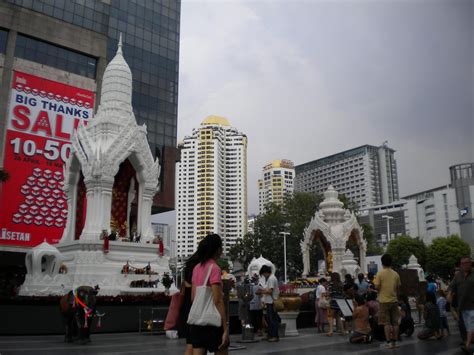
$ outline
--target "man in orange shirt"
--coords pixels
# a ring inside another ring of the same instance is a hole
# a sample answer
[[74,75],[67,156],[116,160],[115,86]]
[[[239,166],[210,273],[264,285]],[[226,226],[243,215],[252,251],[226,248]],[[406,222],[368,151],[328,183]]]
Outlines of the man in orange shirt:
[[374,283],[379,293],[379,306],[378,324],[384,326],[385,335],[387,342],[383,347],[392,349],[398,347],[397,341],[399,333],[399,326],[400,312],[398,302],[398,295],[401,284],[399,274],[391,268],[392,262],[392,257],[388,254],[384,254],[381,259],[383,270],[377,273]]

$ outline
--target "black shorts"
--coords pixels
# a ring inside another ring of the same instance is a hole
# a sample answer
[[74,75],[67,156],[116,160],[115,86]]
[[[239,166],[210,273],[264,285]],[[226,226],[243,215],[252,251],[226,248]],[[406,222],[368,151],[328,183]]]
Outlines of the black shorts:
[[222,343],[223,329],[222,327],[208,326],[204,326],[190,325],[189,328],[191,343],[194,349],[203,348],[212,353],[216,352],[221,344]]
[[192,346],[192,342],[190,330],[191,325],[186,324],[185,327],[185,332],[184,330],[186,340],[186,344],[191,344]]

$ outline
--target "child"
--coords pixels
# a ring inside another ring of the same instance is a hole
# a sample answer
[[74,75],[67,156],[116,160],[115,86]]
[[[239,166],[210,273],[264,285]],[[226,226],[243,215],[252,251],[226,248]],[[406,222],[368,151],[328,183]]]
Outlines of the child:
[[437,301],[437,305],[439,310],[440,316],[440,336],[444,336],[444,329],[446,329],[446,335],[450,335],[450,332],[447,320],[446,304],[447,304],[446,296],[445,292],[441,289],[437,292],[438,297]]
[[354,308],[353,314],[354,330],[350,338],[350,343],[366,343],[371,342],[371,328],[369,322],[369,310],[365,304],[365,298],[361,295],[355,295]]
[[424,329],[418,333],[418,337],[420,340],[424,340],[428,339],[433,336],[440,340],[439,332],[440,326],[440,315],[438,307],[436,302],[436,298],[434,294],[430,292],[426,292],[426,303],[424,307],[424,316],[425,322]]

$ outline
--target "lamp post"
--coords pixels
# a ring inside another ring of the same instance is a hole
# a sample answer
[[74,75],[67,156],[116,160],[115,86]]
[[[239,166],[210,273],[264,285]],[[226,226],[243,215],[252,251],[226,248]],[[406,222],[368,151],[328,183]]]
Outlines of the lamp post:
[[[284,239],[284,277],[285,285],[287,282],[287,261],[286,242],[286,236],[291,234],[288,232],[280,232],[279,234],[283,235]],[[287,228],[291,225],[288,223],[287,223],[285,224],[285,228]]]
[[284,277],[285,285],[287,282],[287,264],[286,257],[287,259],[286,246],[286,236],[291,234],[288,232],[280,232],[279,234],[283,235],[284,239]]
[[387,231],[387,244],[389,243],[390,239],[390,220],[391,220],[394,218],[388,215],[383,215],[382,218],[386,219]]

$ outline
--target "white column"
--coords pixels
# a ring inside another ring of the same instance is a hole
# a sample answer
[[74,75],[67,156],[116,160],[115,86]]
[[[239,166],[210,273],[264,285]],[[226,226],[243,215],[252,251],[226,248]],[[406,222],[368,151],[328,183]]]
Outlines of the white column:
[[138,217],[140,222],[141,236],[142,236],[141,241],[142,242],[152,241],[154,237],[154,233],[151,227],[151,210],[152,206],[153,198],[156,192],[156,188],[151,186],[144,186],[140,195],[139,208],[140,213]]
[[66,192],[68,209],[68,216],[65,229],[64,229],[62,237],[60,243],[68,242],[74,240],[75,231],[76,223],[77,195],[77,183],[79,179],[79,174],[76,174],[70,183],[69,182],[68,189],[69,191]]
[[97,199],[95,195],[95,186],[94,182],[85,181],[86,189],[86,196],[87,204],[85,224],[82,232],[80,238],[82,240],[89,240],[94,239],[94,220],[96,217],[96,209],[95,205]]
[[309,273],[310,267],[310,262],[309,247],[306,243],[304,246],[303,255],[303,266],[304,268],[303,273],[303,277],[307,277]]
[[114,178],[103,178],[101,185],[101,206],[102,222],[98,231],[98,237],[102,231],[102,230],[106,229],[110,229],[111,219],[112,197],[112,191],[114,182]]
[[336,248],[332,248],[333,266],[333,272],[341,273],[343,256],[344,256],[345,248],[343,247],[334,247]]
[[110,230],[111,209],[112,197],[113,179],[109,178],[105,178],[99,181],[85,181],[87,192],[87,209],[85,226],[81,235],[80,239],[87,240],[99,240],[102,230],[106,229]]
[[144,186],[143,188],[144,182],[139,181],[138,191],[138,195],[137,218],[137,235],[142,235],[142,221],[141,217],[143,213],[143,194]]

